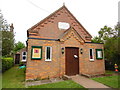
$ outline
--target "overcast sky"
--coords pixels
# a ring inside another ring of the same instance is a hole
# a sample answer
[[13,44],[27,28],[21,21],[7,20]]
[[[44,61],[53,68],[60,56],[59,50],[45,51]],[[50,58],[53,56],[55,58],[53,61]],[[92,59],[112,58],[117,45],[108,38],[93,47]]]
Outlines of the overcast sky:
[[87,30],[93,37],[97,35],[98,31],[105,25],[112,27],[114,27],[118,21],[118,4],[119,0],[0,0],[0,8],[2,11],[4,17],[10,25],[10,23],[13,23],[14,25],[15,38],[16,42],[20,41],[24,43],[26,42],[27,38],[27,29],[34,25],[40,21],[53,12],[58,9],[65,3],[66,6],[77,19]]

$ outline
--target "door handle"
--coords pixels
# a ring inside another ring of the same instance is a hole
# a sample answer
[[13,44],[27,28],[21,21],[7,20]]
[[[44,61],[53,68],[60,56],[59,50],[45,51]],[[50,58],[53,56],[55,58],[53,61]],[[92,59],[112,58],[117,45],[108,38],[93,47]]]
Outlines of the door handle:
[[74,55],[74,58],[78,58],[78,56],[76,55]]

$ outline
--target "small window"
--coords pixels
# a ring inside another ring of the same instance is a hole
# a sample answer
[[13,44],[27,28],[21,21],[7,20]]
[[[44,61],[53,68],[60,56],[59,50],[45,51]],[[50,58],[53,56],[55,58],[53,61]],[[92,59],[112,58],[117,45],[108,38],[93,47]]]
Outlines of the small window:
[[89,49],[89,53],[90,61],[94,61],[94,56],[93,49]]
[[102,49],[96,49],[96,59],[103,59],[103,53]]
[[52,61],[52,47],[48,46],[46,46],[46,49],[45,54],[46,52],[45,57],[45,61]]

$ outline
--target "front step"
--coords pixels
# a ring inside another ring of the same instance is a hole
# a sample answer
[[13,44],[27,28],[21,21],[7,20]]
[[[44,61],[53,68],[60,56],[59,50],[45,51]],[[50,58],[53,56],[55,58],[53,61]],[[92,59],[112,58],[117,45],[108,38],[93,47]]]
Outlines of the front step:
[[62,78],[64,80],[72,80],[72,78],[71,77],[67,75],[63,75]]

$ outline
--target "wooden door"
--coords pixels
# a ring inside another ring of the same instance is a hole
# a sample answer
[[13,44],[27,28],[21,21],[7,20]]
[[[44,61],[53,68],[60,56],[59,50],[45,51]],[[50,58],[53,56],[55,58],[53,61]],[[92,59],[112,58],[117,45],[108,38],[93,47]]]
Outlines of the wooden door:
[[15,64],[19,64],[20,62],[20,54],[16,54],[15,57]]
[[67,76],[68,75],[74,75],[79,74],[79,48],[70,47],[66,47],[65,50],[66,55],[65,53],[66,60],[65,64],[66,64],[65,66],[66,70],[65,68],[66,72],[65,70]]

